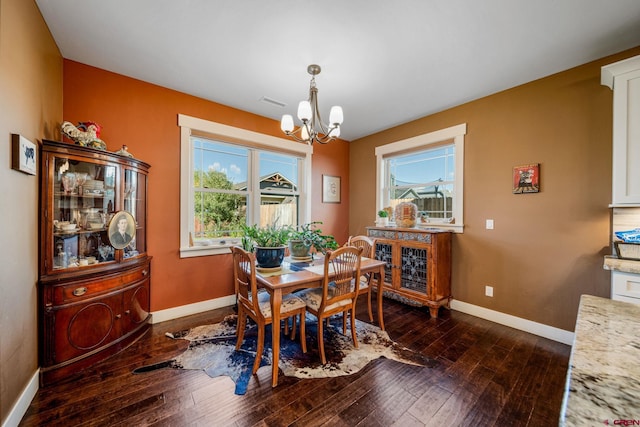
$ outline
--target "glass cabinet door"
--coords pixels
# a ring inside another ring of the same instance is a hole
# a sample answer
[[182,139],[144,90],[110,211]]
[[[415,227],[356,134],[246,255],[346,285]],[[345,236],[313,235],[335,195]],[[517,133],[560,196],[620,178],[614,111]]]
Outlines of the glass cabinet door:
[[111,165],[87,162],[64,157],[54,157],[52,208],[50,224],[53,236],[51,249],[54,270],[87,266],[114,260],[115,249],[109,244],[106,228],[116,208],[116,188],[118,168]]
[[145,221],[146,215],[146,190],[147,188],[146,175],[131,169],[125,169],[124,174],[124,186],[123,209],[131,214],[135,221],[135,235],[129,245],[124,248],[124,258],[132,257],[146,252],[146,225]]

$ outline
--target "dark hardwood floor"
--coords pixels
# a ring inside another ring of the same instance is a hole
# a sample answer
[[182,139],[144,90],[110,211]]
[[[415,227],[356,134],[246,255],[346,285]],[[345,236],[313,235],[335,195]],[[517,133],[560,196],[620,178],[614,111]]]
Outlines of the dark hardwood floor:
[[[98,364],[72,380],[40,389],[22,421],[21,426],[255,426],[316,426],[540,426],[557,425],[571,347],[458,312],[441,309],[439,319],[431,319],[427,309],[411,307],[385,298],[385,324],[391,338],[405,346],[438,360],[440,365],[433,369],[408,365],[385,359],[375,360],[358,373],[350,376],[322,379],[302,380],[281,376],[278,387],[271,388],[270,366],[262,367],[252,379],[245,396],[234,395],[234,383],[227,377],[211,378],[199,371],[163,369],[139,375],[130,373],[135,368],[164,360],[180,353],[187,345],[186,341],[168,339],[163,333],[219,321],[234,310],[230,307],[157,324],[141,339],[123,352]],[[357,318],[367,320],[366,304],[360,303]]]

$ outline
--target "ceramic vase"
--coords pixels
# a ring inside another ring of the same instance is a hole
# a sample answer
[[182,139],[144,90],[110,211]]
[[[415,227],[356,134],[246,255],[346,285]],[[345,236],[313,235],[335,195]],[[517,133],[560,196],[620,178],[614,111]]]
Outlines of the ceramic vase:
[[278,267],[282,264],[285,254],[285,246],[279,247],[255,247],[256,252],[255,254],[258,267],[263,268],[273,268]]
[[311,246],[304,244],[303,240],[295,239],[289,240],[289,251],[291,256],[297,258],[304,258],[310,256],[310,252]]

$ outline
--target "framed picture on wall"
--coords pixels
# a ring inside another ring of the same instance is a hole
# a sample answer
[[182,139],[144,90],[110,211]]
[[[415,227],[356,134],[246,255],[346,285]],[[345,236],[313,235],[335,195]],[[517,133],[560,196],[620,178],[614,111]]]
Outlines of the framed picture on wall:
[[341,178],[336,176],[323,175],[323,182],[322,203],[341,203]]
[[20,135],[16,134],[12,134],[12,168],[14,169],[30,175],[36,175],[37,171],[37,148],[35,143]]
[[538,163],[518,166],[513,168],[513,194],[517,194],[536,193],[540,191],[540,164]]

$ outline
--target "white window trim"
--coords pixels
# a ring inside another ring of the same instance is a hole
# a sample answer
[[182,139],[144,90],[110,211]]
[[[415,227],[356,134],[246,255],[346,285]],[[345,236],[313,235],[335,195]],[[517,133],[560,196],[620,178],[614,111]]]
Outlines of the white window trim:
[[178,113],[178,125],[180,126],[181,138],[180,205],[180,258],[231,253],[229,247],[236,244],[240,244],[240,239],[236,238],[229,239],[224,245],[216,246],[189,246],[189,228],[194,209],[191,193],[193,186],[193,178],[192,169],[193,163],[191,141],[191,136],[195,134],[228,142],[235,142],[247,146],[280,152],[291,153],[302,157],[304,162],[304,178],[299,198],[300,214],[300,221],[305,223],[310,222],[311,204],[311,171],[313,147],[286,139],[247,130],[185,115]]
[[380,146],[375,148],[376,161],[377,165],[376,170],[376,211],[383,208],[384,196],[385,179],[387,171],[385,169],[385,157],[406,151],[413,151],[422,148],[428,148],[429,145],[441,143],[449,140],[453,140],[455,148],[455,189],[456,195],[453,206],[453,216],[455,219],[455,224],[438,223],[430,224],[436,228],[449,229],[458,233],[462,233],[464,226],[463,208],[464,190],[464,136],[467,130],[467,125],[464,123],[458,125],[395,142]]

